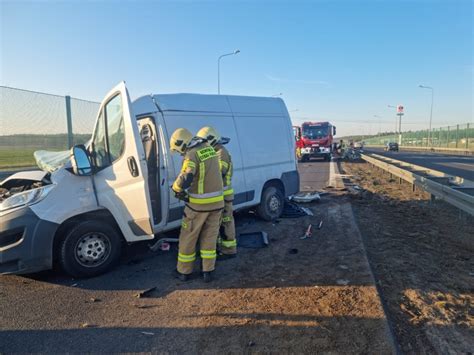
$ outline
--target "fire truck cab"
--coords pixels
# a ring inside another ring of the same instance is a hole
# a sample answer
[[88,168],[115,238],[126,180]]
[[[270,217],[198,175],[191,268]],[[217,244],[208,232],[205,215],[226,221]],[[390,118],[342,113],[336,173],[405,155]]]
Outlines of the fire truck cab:
[[300,126],[293,126],[296,142],[296,154],[299,162],[309,161],[312,157],[320,157],[327,161],[330,161],[333,150],[333,142],[336,131],[336,127],[328,122],[305,122]]

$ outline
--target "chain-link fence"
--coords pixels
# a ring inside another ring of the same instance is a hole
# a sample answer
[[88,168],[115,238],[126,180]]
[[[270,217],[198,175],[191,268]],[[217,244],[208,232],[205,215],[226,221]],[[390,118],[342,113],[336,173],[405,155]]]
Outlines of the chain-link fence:
[[9,169],[36,165],[32,153],[37,150],[46,150],[57,151],[66,150],[76,144],[84,143],[90,138],[100,103],[77,99],[69,96],[61,96],[0,86],[0,169]]
[[[431,133],[427,130],[402,132],[401,139],[401,145],[404,146],[425,147],[444,148],[470,150],[474,152],[474,124],[470,123],[462,124],[432,129]],[[364,142],[369,145],[384,145],[389,142],[399,142],[399,134],[391,134],[389,135],[385,135],[366,137],[363,138]]]

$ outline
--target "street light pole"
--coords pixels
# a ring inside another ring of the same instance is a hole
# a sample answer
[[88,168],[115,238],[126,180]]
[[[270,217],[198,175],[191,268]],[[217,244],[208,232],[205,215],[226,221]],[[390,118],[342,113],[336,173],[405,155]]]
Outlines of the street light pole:
[[431,148],[432,144],[432,117],[433,109],[434,93],[434,89],[433,87],[425,86],[420,84],[418,88],[429,89],[431,90],[431,104],[430,115],[429,128],[428,139],[428,143]]
[[231,53],[224,54],[218,57],[218,93],[220,96],[220,62],[221,58],[225,57],[226,56],[235,55],[241,52],[240,51],[239,49],[238,49]]

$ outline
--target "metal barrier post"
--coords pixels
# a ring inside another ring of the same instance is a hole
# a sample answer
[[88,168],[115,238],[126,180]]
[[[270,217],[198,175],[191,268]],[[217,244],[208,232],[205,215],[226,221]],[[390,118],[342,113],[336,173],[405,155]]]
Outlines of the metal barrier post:
[[73,146],[73,139],[72,122],[71,103],[71,97],[68,95],[65,96],[66,110],[67,127],[68,143],[68,148],[72,148]]

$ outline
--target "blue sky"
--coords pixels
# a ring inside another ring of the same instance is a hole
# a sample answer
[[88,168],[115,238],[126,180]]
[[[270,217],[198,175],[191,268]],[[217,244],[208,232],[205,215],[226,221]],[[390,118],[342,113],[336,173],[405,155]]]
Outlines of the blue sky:
[[214,94],[217,90],[217,57],[238,48],[242,53],[222,59],[221,74],[221,91],[228,94],[269,96],[281,93],[295,121],[312,120],[329,120],[337,125],[339,134],[360,133],[375,133],[379,128],[379,115],[382,130],[394,129],[395,113],[386,104],[404,104],[406,111],[404,126],[415,129],[427,127],[431,97],[429,91],[417,88],[420,83],[435,87],[434,126],[473,122],[473,1],[181,1],[177,2],[149,1],[118,2],[112,1],[79,2],[39,1],[1,1],[1,71],[0,84],[99,101],[109,89],[121,80],[126,80],[132,98],[149,93],[193,92]]

